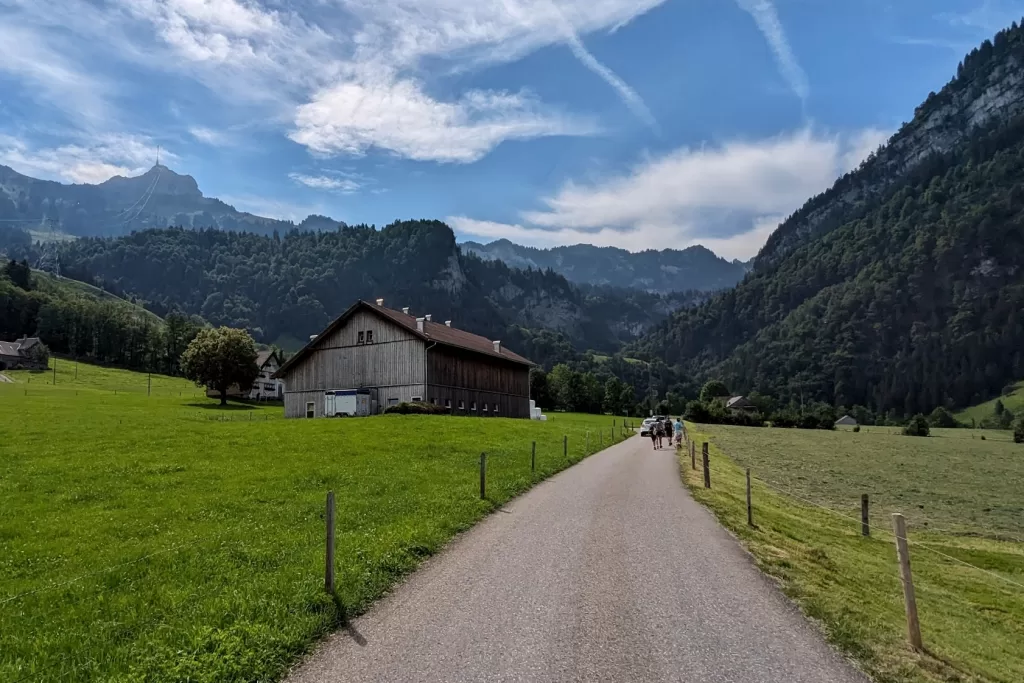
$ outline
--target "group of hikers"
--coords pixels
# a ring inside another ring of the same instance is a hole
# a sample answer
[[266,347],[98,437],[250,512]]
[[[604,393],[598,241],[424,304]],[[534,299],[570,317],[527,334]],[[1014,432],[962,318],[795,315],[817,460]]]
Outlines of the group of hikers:
[[673,437],[676,446],[681,445],[683,434],[683,426],[681,418],[676,418],[674,422],[671,417],[667,417],[662,420],[657,420],[651,425],[649,433],[652,440],[653,449],[659,449],[666,445],[671,448],[673,444]]

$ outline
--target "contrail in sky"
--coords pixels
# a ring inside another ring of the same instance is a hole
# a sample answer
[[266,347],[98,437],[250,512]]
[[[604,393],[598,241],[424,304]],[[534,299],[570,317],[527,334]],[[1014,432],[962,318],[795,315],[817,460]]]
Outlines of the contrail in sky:
[[809,87],[806,75],[796,59],[789,43],[775,7],[769,0],[736,0],[740,7],[751,15],[768,43],[776,59],[783,77],[792,89],[802,101],[806,101],[809,94]]

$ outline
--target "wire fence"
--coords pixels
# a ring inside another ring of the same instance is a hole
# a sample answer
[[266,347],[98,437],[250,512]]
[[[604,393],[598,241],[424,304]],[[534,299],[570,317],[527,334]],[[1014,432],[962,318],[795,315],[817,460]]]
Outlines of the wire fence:
[[[732,525],[754,544],[750,548],[771,567],[771,548],[791,542],[811,548],[820,548],[829,562],[854,562],[858,565],[832,566],[827,581],[846,582],[847,590],[863,589],[859,600],[890,604],[902,596],[910,648],[933,659],[936,666],[960,670],[953,660],[958,658],[981,671],[993,666],[992,652],[966,654],[955,632],[984,633],[983,650],[1013,650],[1009,643],[1019,635],[1020,623],[1014,626],[1012,615],[1024,613],[1024,555],[1016,545],[1022,541],[1012,534],[978,538],[977,542],[965,541],[964,532],[931,528],[907,530],[902,514],[893,512],[893,529],[870,522],[868,495],[862,497],[860,517],[791,488],[746,469],[746,482],[742,482],[742,468],[719,450],[704,464],[703,452],[712,453],[706,436],[687,429],[684,441],[687,477],[695,492],[711,489],[697,498],[709,501],[727,525]],[[1024,668],[1018,660],[994,665],[1005,667],[996,677],[1023,673]],[[849,619],[851,608],[861,615],[873,614],[867,607],[858,612],[852,605],[844,605],[838,618]],[[815,568],[810,562],[799,571],[813,585]],[[829,524],[800,509],[819,511],[838,524]],[[735,509],[747,501],[747,525],[740,522],[742,511]],[[757,503],[765,490],[774,494],[775,501]],[[803,517],[791,533],[789,519]],[[959,654],[952,656],[937,655],[931,648]],[[974,553],[989,566],[980,566],[969,554]],[[911,571],[910,555],[921,554]],[[922,625],[918,615],[919,604],[927,619]],[[793,569],[787,564],[781,574],[789,576]],[[850,537],[865,537],[861,546]],[[884,582],[892,579],[898,582],[886,588]],[[948,534],[949,543],[942,543],[942,534]],[[794,501],[792,508],[780,501]],[[1002,614],[998,620],[985,615]],[[833,494],[823,500],[835,500]]]

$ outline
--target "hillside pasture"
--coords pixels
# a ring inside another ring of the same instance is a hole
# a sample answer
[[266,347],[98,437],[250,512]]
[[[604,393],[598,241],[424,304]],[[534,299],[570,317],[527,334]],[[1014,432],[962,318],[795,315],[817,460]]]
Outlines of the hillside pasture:
[[[0,524],[0,681],[261,681],[277,679],[317,636],[340,626],[461,531],[541,479],[585,457],[588,430],[591,451],[611,438],[612,417],[557,414],[544,423],[523,420],[391,415],[361,419],[283,420],[280,407],[234,404],[224,411],[187,381],[154,376],[152,396],[146,394],[147,376],[79,364],[79,382],[73,381],[73,364],[58,360],[57,385],[48,385],[53,374],[13,372],[15,384],[0,384],[0,498],[5,502]],[[334,598],[323,593],[324,498],[330,489],[337,497],[337,590]],[[489,454],[487,500],[479,498],[479,454]],[[537,442],[537,472],[530,470],[530,447]],[[563,457],[563,435],[568,436],[568,457]]]
[[993,417],[996,401],[1001,400],[1006,408],[1013,412],[1016,416],[1024,415],[1024,380],[1013,385],[1013,390],[1004,395],[965,409],[953,416],[961,423],[970,424],[973,419],[975,424],[980,423],[983,419]]
[[[926,438],[890,434],[883,428],[853,432],[690,425],[691,439],[710,443],[712,489],[704,489],[701,471],[691,469],[689,456],[681,455],[683,475],[695,498],[709,507],[752,553],[760,569],[773,576],[808,615],[820,621],[829,640],[858,661],[878,681],[889,683],[1007,683],[1024,680],[1024,557],[1024,519],[1019,488],[1024,448],[1004,441],[971,440],[967,430],[936,430],[939,435]],[[914,653],[907,644],[902,595],[890,513],[899,511],[906,516],[925,653]],[[860,493],[871,495],[871,537],[863,538],[860,527]],[[752,469],[754,529],[747,525],[744,469]]]

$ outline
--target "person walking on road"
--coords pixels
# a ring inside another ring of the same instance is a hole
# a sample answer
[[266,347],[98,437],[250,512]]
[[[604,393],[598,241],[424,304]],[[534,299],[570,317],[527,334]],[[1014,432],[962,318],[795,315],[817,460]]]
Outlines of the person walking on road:
[[681,418],[677,418],[674,424],[675,443],[677,447],[682,443],[683,426],[681,420]]
[[652,449],[658,449],[658,429],[659,425],[656,423],[650,425],[649,431],[649,435],[652,441]]

